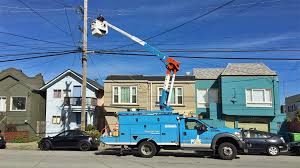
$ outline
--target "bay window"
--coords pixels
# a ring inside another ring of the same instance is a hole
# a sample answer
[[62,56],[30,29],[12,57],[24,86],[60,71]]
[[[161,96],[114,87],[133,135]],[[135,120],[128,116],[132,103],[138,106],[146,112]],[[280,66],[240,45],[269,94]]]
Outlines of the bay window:
[[249,107],[272,107],[272,94],[271,89],[246,89],[246,105]]

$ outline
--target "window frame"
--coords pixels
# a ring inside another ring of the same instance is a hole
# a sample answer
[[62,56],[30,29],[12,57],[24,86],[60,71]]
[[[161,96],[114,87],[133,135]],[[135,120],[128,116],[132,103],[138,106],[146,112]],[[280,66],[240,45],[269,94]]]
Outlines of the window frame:
[[[61,116],[52,116],[52,124],[58,125],[61,124]],[[59,122],[56,121],[59,119]],[[55,118],[55,123],[54,121]]]
[[[123,105],[137,105],[138,103],[138,88],[137,86],[112,86],[112,104]],[[124,88],[126,87],[130,89],[129,95],[130,97],[129,103],[125,102],[126,103],[122,102],[121,101],[121,89],[122,87]],[[115,88],[118,88],[118,94],[117,92],[118,97],[118,101],[116,103],[114,99],[115,95]],[[137,102],[133,102],[133,96],[135,96],[135,101]],[[135,88],[135,94],[133,94],[133,88]]]
[[[272,89],[268,88],[261,89],[259,88],[247,88],[249,89],[245,89],[245,93],[246,107],[273,107],[273,93]],[[263,102],[255,101],[250,100],[252,101],[250,101],[248,100],[247,91],[250,90],[251,95],[250,95],[252,100],[253,98],[253,91],[263,91],[263,99],[264,101]],[[265,101],[269,98],[266,98],[266,91],[269,90],[270,92],[270,101]]]
[[[11,96],[10,101],[10,111],[16,111],[16,112],[20,111],[20,112],[28,110],[27,109],[27,97],[25,96]],[[12,109],[13,103],[13,98],[15,98],[18,97],[25,98],[25,109],[23,110],[14,110]]]
[[[197,108],[208,108],[209,106],[209,89],[208,88],[206,89],[197,89],[196,92],[196,96]],[[198,91],[200,91],[201,90],[206,90],[206,96],[207,94],[206,98],[207,102],[198,102]]]
[[[170,105],[176,106],[180,106],[184,105],[184,90],[182,86],[178,86],[178,87],[173,87],[173,88],[175,92],[175,96],[174,94],[175,98],[175,103],[171,103],[170,101]],[[159,90],[162,89],[163,91],[163,87],[159,87],[161,86],[157,87],[157,102],[161,101],[160,100],[160,95],[161,97],[160,92]],[[182,102],[180,105],[178,102],[178,97],[181,96],[182,98]],[[178,91],[179,87],[181,90],[181,93],[183,94],[179,95],[178,96]]]
[[[6,112],[7,111],[7,96],[0,96],[0,102],[2,100],[2,98],[5,98],[5,103],[4,103],[5,107],[4,110],[3,110],[0,108],[0,112]],[[0,107],[1,107],[1,106]]]
[[[53,89],[53,97],[54,99],[58,99],[62,98],[62,93],[63,93],[62,89]],[[60,97],[55,97],[55,91],[59,91],[60,93]]]

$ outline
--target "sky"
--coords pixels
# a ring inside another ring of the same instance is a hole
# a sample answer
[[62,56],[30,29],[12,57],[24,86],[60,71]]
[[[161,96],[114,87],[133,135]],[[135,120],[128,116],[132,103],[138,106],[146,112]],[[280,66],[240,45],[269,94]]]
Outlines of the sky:
[[[300,49],[300,0],[235,0],[233,3],[202,18],[189,23],[179,28],[146,41],[151,45],[159,50],[176,49],[192,50],[201,49],[239,49],[243,50],[268,49]],[[0,33],[0,61],[12,58],[4,55],[9,54],[73,50],[80,44],[81,40],[80,28],[83,22],[79,7],[83,5],[83,0],[22,0],[27,6],[18,0],[0,0],[0,32],[12,33],[24,36],[69,45],[53,44],[31,40]],[[89,23],[101,13],[109,22],[142,39],[158,34],[170,28],[181,24],[213,9],[230,0],[211,0],[207,1],[191,0],[187,1],[177,0],[132,0],[128,1],[116,0],[89,0],[88,14]],[[135,57],[89,54],[88,59],[88,77],[102,83],[107,75],[118,74],[130,75],[134,74],[155,75],[165,75],[165,66],[156,58]],[[298,61],[225,60],[189,59],[178,59],[181,63],[181,69],[178,75],[183,75],[187,72],[192,72],[193,68],[219,67],[224,69],[228,63],[243,62],[262,62],[279,74],[281,103],[284,97],[300,93],[299,81],[300,65]],[[70,54],[61,56],[13,62],[0,62],[0,70],[12,67],[20,69],[27,75],[33,76],[41,72],[46,82],[50,80],[65,70],[71,69],[81,73],[81,54]],[[88,49],[93,50],[113,49],[132,43],[129,39],[112,30],[105,37],[99,38],[92,36],[88,28]],[[250,57],[265,58],[274,57],[299,58],[299,52],[262,52],[240,53],[166,53],[173,55],[199,56]],[[130,49],[144,50],[141,46],[134,44],[121,49]],[[31,11],[28,6],[34,9],[38,14]]]

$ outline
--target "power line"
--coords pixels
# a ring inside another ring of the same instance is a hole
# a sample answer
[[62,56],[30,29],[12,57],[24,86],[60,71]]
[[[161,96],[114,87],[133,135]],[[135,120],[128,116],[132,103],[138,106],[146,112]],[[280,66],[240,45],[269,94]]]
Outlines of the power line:
[[64,50],[62,51],[56,51],[42,52],[36,52],[24,53],[10,54],[1,54],[0,57],[15,56],[30,55],[46,54],[53,54],[57,53],[72,52],[76,51],[81,52],[78,50]]
[[4,32],[0,31],[0,34],[4,34],[13,36],[22,38],[26,39],[30,39],[31,40],[43,42],[48,43],[60,45],[72,47],[75,47],[73,46],[68,44],[56,42],[44,40],[39,39],[25,36],[11,33],[7,32]]
[[68,35],[70,34],[61,28],[55,23],[51,21],[42,15],[38,12],[32,8],[27,4],[21,0],[18,0],[19,2],[23,4],[23,5],[27,7],[33,12],[48,23],[52,25],[58,29],[62,32]]
[[[196,17],[192,19],[182,23],[176,26],[170,28],[162,32],[144,39],[144,41],[152,39],[162,35],[168,33],[181,27],[194,21],[204,17],[224,7],[234,2],[236,0],[230,0],[230,1],[223,4],[207,12]],[[137,43],[132,43],[118,47],[111,49],[113,50],[122,48],[130,46],[135,44]]]
[[[300,61],[300,58],[272,58],[254,57],[219,57],[197,56],[192,56],[176,55],[172,56],[170,55],[169,57],[177,58],[190,59],[205,59],[222,60],[263,60],[280,61]],[[97,51],[90,51],[90,53],[105,54],[110,55],[121,56],[131,56],[148,57],[156,57],[156,55],[148,54],[129,53],[108,52],[98,51]]]
[[12,62],[24,60],[35,59],[42,58],[53,57],[57,56],[70,54],[74,53],[78,53],[78,51],[74,51],[70,52],[65,52],[53,54],[43,55],[37,56],[27,57],[14,59],[0,60],[1,63],[6,62]]
[[[194,53],[205,52],[203,53],[210,52],[214,52],[212,53],[219,52],[230,52],[228,53],[236,52],[240,53],[241,52],[300,52],[300,49],[227,49],[223,50],[207,49],[162,49],[161,52],[179,52],[177,53],[186,52]],[[101,51],[108,52],[140,52],[142,53],[147,52],[149,51],[139,50],[103,50]]]
[[33,47],[25,45],[17,44],[10,43],[4,42],[0,42],[0,44],[5,44],[1,46],[5,46],[18,47],[29,49],[33,49],[47,51],[52,51],[48,49],[54,48],[52,49],[65,48],[67,47],[50,47],[52,46],[44,47]]

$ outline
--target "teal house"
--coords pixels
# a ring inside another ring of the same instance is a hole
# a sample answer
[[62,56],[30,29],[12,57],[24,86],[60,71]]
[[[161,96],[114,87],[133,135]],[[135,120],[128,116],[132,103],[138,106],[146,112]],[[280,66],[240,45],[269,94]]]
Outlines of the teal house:
[[242,128],[247,129],[254,128],[258,130],[266,131],[276,133],[282,131],[282,125],[286,117],[282,112],[281,114],[279,96],[279,81],[276,72],[272,70],[262,63],[229,63],[226,68],[197,68],[192,71],[196,79],[195,87],[196,91],[196,115],[212,126],[225,126],[233,128]]

